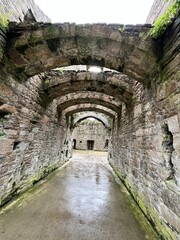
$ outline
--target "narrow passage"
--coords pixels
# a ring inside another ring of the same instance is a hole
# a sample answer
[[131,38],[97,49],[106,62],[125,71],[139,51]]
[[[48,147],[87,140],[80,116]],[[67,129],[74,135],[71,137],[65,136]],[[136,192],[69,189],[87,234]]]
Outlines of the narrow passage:
[[66,166],[52,174],[47,179],[40,182],[32,189],[23,195],[18,199],[0,211],[0,239],[3,240],[147,240],[145,239],[154,240],[158,238],[154,232],[150,227],[144,228],[145,217],[138,221],[133,213],[132,209],[122,186],[118,184],[106,159],[107,154],[102,152],[86,151],[75,151],[73,158]]

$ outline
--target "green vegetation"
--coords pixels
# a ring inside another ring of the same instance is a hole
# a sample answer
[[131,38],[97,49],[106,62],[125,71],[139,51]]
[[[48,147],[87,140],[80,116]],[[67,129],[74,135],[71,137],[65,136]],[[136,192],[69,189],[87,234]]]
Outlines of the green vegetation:
[[4,138],[5,134],[4,133],[0,131],[0,140],[2,140]]
[[[151,238],[150,237],[151,240],[160,239],[170,239],[175,240],[176,238],[175,233],[171,227],[167,225],[166,224],[159,216],[159,215],[155,207],[151,207],[146,205],[147,200],[146,200],[145,196],[141,194],[134,189],[133,188],[132,184],[131,184],[126,177],[125,181],[118,169],[114,166],[112,162],[109,162],[112,168],[117,176],[123,183],[124,184],[123,191],[126,195],[125,195],[133,214],[134,214],[135,218],[139,221],[143,229],[150,234]],[[144,216],[146,217],[149,222],[144,221]],[[154,227],[151,229],[150,225]],[[159,237],[155,234],[158,233]],[[138,204],[139,208],[138,210],[137,206]],[[155,231],[152,230],[154,229]]]
[[[179,11],[180,7],[180,0],[175,0],[175,1],[167,10],[163,15],[156,20],[154,24],[152,30],[151,28],[150,35],[155,38],[161,37],[160,36],[164,33],[168,26],[177,15]],[[169,0],[165,0],[166,2]]]
[[8,18],[6,14],[0,14],[0,27],[2,27],[6,29],[8,25],[9,21],[8,23]]
[[60,67],[55,69],[58,70],[62,75],[64,71],[63,67]]
[[125,30],[125,24],[124,26],[119,28],[118,30],[121,32],[124,32]]
[[[16,189],[12,189],[12,191],[6,195],[1,198],[0,199],[0,206],[4,208],[0,208],[0,213],[6,212],[12,209],[17,208],[24,205],[25,203],[31,199],[37,194],[44,189],[43,186],[45,187],[46,185],[46,181],[51,179],[58,174],[61,169],[65,167],[67,163],[62,163],[64,164],[60,165],[58,163],[47,166],[46,166],[33,176],[32,176],[24,181],[23,186],[18,184],[17,183]],[[10,200],[14,200],[10,203],[6,205],[4,205],[10,201]],[[46,178],[45,181],[40,181],[44,178]]]
[[11,13],[0,13],[0,27],[4,29],[6,29],[8,26],[9,22],[8,18],[9,18],[10,15],[11,17]]
[[[5,35],[6,34],[2,32],[6,32],[6,30],[8,27],[9,21],[8,19],[11,14],[9,13],[3,13],[1,12],[2,8],[1,6],[0,9],[0,24],[1,34],[2,36]],[[3,37],[2,37],[0,42],[0,60],[3,56],[3,51],[4,41]]]

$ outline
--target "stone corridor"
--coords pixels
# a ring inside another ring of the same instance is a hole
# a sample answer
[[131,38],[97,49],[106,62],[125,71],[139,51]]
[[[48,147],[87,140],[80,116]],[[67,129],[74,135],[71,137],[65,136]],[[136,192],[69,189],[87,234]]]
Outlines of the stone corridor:
[[91,240],[146,240],[158,240],[158,238],[140,211],[135,205],[125,189],[119,181],[108,164],[106,152],[84,151],[78,151],[76,150],[68,164],[55,172],[44,181],[40,182],[24,195],[0,211],[0,239],[3,240]]
[[[55,234],[65,234],[62,239],[70,239],[75,235],[80,239],[95,239],[94,233],[98,239],[117,239],[123,235],[124,239],[146,239],[132,215],[127,212],[129,207],[122,198],[121,188],[113,179],[106,164],[83,161],[82,159],[71,160],[73,148],[81,149],[107,150],[107,160],[143,213],[163,240],[180,240],[180,234],[180,45],[180,13],[178,8],[174,17],[161,35],[155,37],[151,35],[152,25],[159,10],[166,11],[171,1],[155,0],[153,10],[149,15],[151,21],[144,24],[131,25],[98,23],[94,24],[54,23],[38,8],[33,0],[0,0],[0,19],[4,19],[11,10],[6,26],[0,21],[0,207],[4,206],[34,186],[33,194],[25,195],[23,201],[17,200],[17,204],[2,215],[1,222],[3,226],[0,230],[3,240],[12,239],[16,232],[16,238],[26,240],[26,235],[36,239],[36,235],[47,240],[51,230]],[[64,166],[57,176],[42,184],[42,180],[55,170]],[[91,117],[97,120],[99,125],[89,123],[85,125]],[[68,221],[72,224],[69,228],[65,225]],[[123,230],[123,225],[128,226],[128,231]],[[82,207],[89,203],[88,210]],[[59,224],[59,218],[65,221]],[[153,240],[151,234],[148,239]],[[91,70],[96,67],[96,72]]]

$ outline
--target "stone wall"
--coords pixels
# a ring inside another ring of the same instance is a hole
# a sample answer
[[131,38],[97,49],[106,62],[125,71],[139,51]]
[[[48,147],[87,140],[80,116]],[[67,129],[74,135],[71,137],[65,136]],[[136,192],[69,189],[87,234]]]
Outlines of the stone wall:
[[[65,135],[64,127],[66,126],[65,118],[62,117],[60,123],[58,120],[55,104],[51,104],[48,109],[44,109],[41,105],[40,96],[42,81],[38,76],[28,79],[25,83],[21,83],[7,73],[2,71],[0,74],[0,206],[4,204],[12,198],[29,187],[50,172],[65,162],[63,147]],[[0,0],[0,17],[6,19],[17,22],[26,20],[27,21],[50,22],[50,20],[39,8],[34,2],[33,0],[26,1],[14,0],[16,1]],[[6,30],[2,25],[0,28],[0,60],[3,56],[4,48],[6,40]],[[62,138],[58,138],[60,134]],[[51,157],[48,156],[49,153]]]
[[[70,149],[72,144],[71,139],[70,118],[66,118],[65,113],[66,108],[82,104],[98,105],[99,110],[108,109],[115,111],[116,115],[112,132],[112,139],[110,143],[109,160],[115,170],[127,187],[140,207],[165,240],[179,240],[180,212],[180,197],[179,192],[180,180],[180,78],[179,31],[180,33],[179,18],[169,28],[163,38],[158,40],[141,38],[144,31],[137,30],[141,26],[127,28],[121,32],[118,26],[92,25],[77,27],[78,33],[86,36],[85,41],[79,41],[79,50],[86,43],[89,47],[92,43],[92,48],[80,56],[76,46],[73,41],[77,41],[77,37],[69,38],[71,29],[76,29],[74,25],[66,24],[61,26],[51,25],[35,25],[28,24],[15,29],[23,33],[19,41],[14,41],[14,34],[10,36],[16,44],[8,51],[1,66],[0,81],[0,206],[16,195],[32,185],[47,174],[67,161],[71,155]],[[51,75],[49,80],[41,78],[43,74],[26,79],[25,68],[18,64],[25,59],[25,66],[30,77],[34,72],[30,69],[35,67],[35,72],[39,73],[47,69],[43,65],[48,64],[47,70],[55,66],[54,61],[61,65],[57,57],[70,51],[65,57],[64,64],[77,63],[80,58],[87,64],[94,58],[103,60],[101,65],[123,71],[130,76],[135,78],[138,82],[128,77],[123,81],[122,77],[112,77],[113,73],[94,74],[88,73],[77,73],[68,72],[64,74],[58,74],[57,81],[53,80]],[[57,50],[52,44],[56,43],[51,36],[50,41],[46,41],[41,38],[46,32],[48,37],[49,29],[57,30],[58,43]],[[37,31],[39,38],[26,45],[26,36],[33,25],[32,32]],[[59,42],[59,29],[68,34],[63,38],[65,47],[61,49],[62,41]],[[7,59],[13,50],[15,63],[11,66]],[[86,103],[82,97],[82,91],[92,94]],[[90,34],[95,34],[96,43],[89,41]],[[158,51],[159,62],[153,51],[155,46]],[[45,57],[49,57],[47,62],[40,61]],[[21,45],[19,55],[17,49],[17,44]],[[107,34],[110,30],[109,37],[112,41],[108,40]],[[72,93],[76,96],[71,101]],[[42,43],[39,39],[45,41],[41,49]],[[102,143],[105,144],[105,136]],[[107,97],[108,93],[112,98]],[[124,65],[120,66],[124,60]],[[141,28],[150,28],[146,26]]]
[[10,199],[31,186],[50,172],[63,164],[67,159],[65,154],[66,148],[66,119],[62,114],[60,122],[58,117],[56,103],[51,103],[46,109],[41,103],[40,93],[42,82],[41,78],[38,76],[28,79],[25,83],[21,82],[21,83],[1,71],[0,86],[0,205],[2,205]]
[[[89,111],[83,111],[85,112],[75,113],[77,114],[72,114],[71,126],[73,126],[70,128],[73,128],[77,126],[77,124],[84,120],[88,118],[92,118],[100,121],[107,129],[111,130],[113,124],[113,120],[115,116],[109,116],[105,114],[99,112]],[[108,112],[109,114],[109,111]]]
[[90,150],[96,150],[105,151],[108,149],[108,145],[107,143],[109,142],[110,132],[102,123],[97,120],[93,119],[94,120],[86,119],[78,124],[75,128],[72,135],[72,142],[73,140],[76,142],[76,146],[75,149],[86,150],[88,150],[88,146],[88,141],[94,141],[93,148],[94,149],[89,149]]
[[[33,0],[6,0],[0,0],[0,23],[4,22],[2,21],[8,21],[6,20],[17,22],[23,22],[24,20],[32,22],[49,22],[51,21],[34,2]],[[6,37],[5,38],[6,29],[0,24],[0,62],[2,60],[5,45]]]
[[109,161],[134,197],[140,207],[164,239],[179,239],[180,225],[180,197],[179,193],[180,181],[180,93],[180,69],[179,52],[176,46],[180,45],[178,34],[179,25],[177,20],[166,34],[163,43],[164,47],[161,62],[161,69],[160,74],[155,76],[152,80],[151,85],[147,87],[140,83],[137,83],[134,88],[134,104],[128,109],[124,104],[122,108],[121,121],[115,123],[115,128],[112,135],[112,148],[109,157]]
[[163,15],[168,8],[175,0],[170,0],[166,1],[160,0],[154,0],[153,4],[148,15],[147,20],[146,18],[146,23],[150,23],[152,24],[162,15]]
[[6,40],[6,31],[0,24],[0,62],[2,58],[3,57],[5,44]]
[[24,21],[24,18],[32,21],[43,22],[50,22],[50,20],[42,11],[34,2],[33,0],[10,0],[0,0],[0,14],[4,14],[9,20],[9,21],[13,21],[18,22]]

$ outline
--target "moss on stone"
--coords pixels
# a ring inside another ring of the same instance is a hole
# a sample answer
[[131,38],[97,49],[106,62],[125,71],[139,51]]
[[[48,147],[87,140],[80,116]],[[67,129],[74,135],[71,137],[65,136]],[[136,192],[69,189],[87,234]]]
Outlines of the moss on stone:
[[0,140],[4,139],[5,133],[4,134],[1,130],[0,132]]
[[8,27],[9,21],[8,19],[11,14],[9,13],[0,13],[0,28],[3,28],[4,30]]
[[15,202],[23,200],[37,188],[33,186],[35,185],[43,179],[47,177],[49,181],[49,179],[54,176],[52,173],[64,165],[64,163],[60,165],[61,164],[56,163],[45,167],[33,176],[29,178],[22,183],[18,187],[18,185],[14,188],[7,194],[0,199],[0,207],[1,207],[10,202],[11,200],[14,205]]
[[64,30],[62,28],[62,30],[55,25],[51,25],[49,26],[45,28],[44,28],[42,33],[43,35],[42,39],[46,39],[44,40],[50,39],[54,39],[59,37],[59,36],[63,37],[65,34]]
[[179,0],[175,0],[175,2],[168,8],[166,12],[155,21],[154,26],[151,30],[150,33],[151,36],[155,38],[161,37],[164,33],[168,26],[171,24],[175,17],[177,17],[179,10],[180,6],[180,2]]
[[[131,184],[128,180],[123,178],[121,173],[117,170],[112,163],[113,162],[109,162],[111,166],[116,174],[124,184],[126,188],[133,198],[141,210],[155,230],[163,239],[174,240],[178,239],[177,238],[175,232],[166,224],[164,219],[160,218],[160,217],[155,208],[149,208],[146,206],[146,202],[143,195],[138,192],[136,192],[133,190],[133,186]],[[139,218],[139,215],[136,216],[136,209],[131,202],[130,199],[131,198],[127,198],[127,200],[130,201],[130,206],[131,205],[134,209],[136,218]],[[144,221],[140,222],[143,223],[143,222]]]
[[53,165],[46,166],[42,169],[36,174],[32,177],[28,179],[28,185],[34,185],[41,180],[46,177],[51,173],[60,167],[59,164],[51,164]]
[[124,25],[120,27],[119,26],[118,31],[120,31],[122,34],[125,30],[125,25]]
[[[151,240],[158,240],[159,238],[156,232],[155,232],[147,218],[147,221],[144,220],[144,214],[140,208],[140,207],[137,203],[134,198],[134,196],[132,199],[132,192],[131,185],[128,180],[126,180],[122,179],[122,175],[113,165],[111,161],[110,164],[113,169],[115,173],[120,179],[124,184],[122,187],[122,191],[124,192],[125,199],[129,207],[135,218],[139,223],[140,224],[142,229],[147,233],[147,235],[151,237]],[[141,206],[144,208],[144,206],[143,201],[140,201]]]
[[166,225],[164,220],[162,219],[160,219],[159,215],[158,215],[156,210],[153,208],[152,207],[149,211],[149,215],[154,224],[154,226],[159,233],[161,233],[162,237],[165,239],[171,240],[175,240],[177,239],[174,232]]

